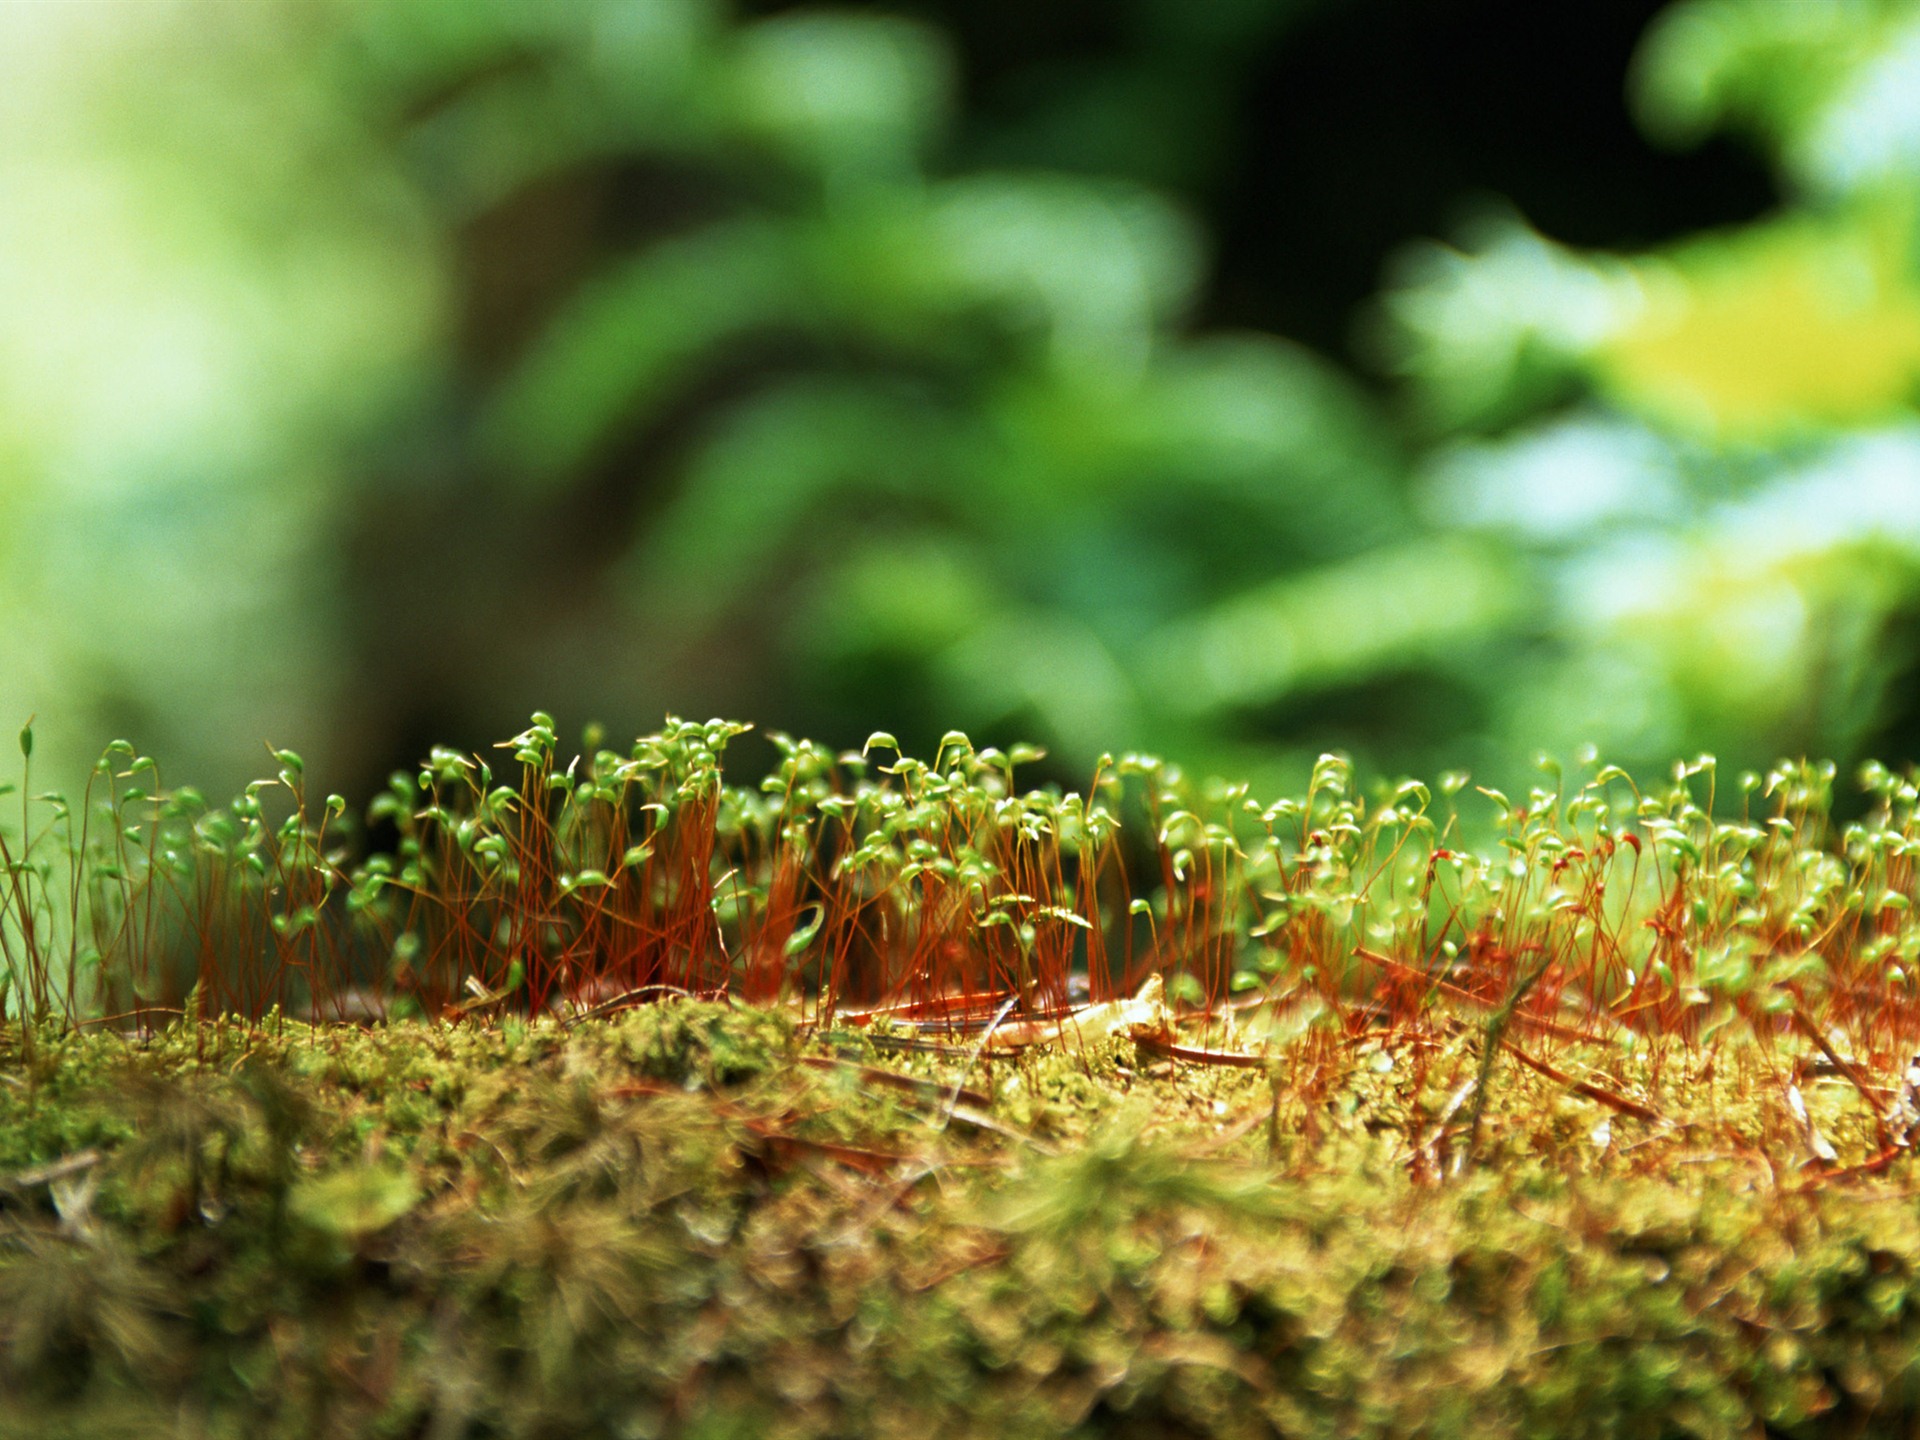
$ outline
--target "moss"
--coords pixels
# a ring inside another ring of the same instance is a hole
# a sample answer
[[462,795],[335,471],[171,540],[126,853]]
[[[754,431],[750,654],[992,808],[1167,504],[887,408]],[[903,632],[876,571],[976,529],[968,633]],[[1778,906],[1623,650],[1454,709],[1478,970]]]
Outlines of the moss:
[[[43,1046],[33,1086],[0,1086],[0,1177],[97,1148],[91,1168],[0,1189],[0,1433],[165,1434],[187,1422],[206,1435],[1003,1435],[1736,1435],[1901,1434],[1920,1417],[1920,1228],[1897,1172],[1794,1190],[1815,1178],[1745,1086],[1781,1057],[1721,1055],[1715,1079],[1627,1067],[1613,1077],[1673,1117],[1660,1125],[1617,1114],[1610,1147],[1581,1142],[1609,1109],[1516,1067],[1489,1103],[1484,1156],[1438,1184],[1410,1158],[1473,1059],[1471,1046],[1308,1058],[1290,1089],[1263,1072],[1178,1066],[1157,1078],[1125,1042],[965,1064],[965,1055],[848,1048],[783,1013],[676,1001],[570,1027],[213,1025],[138,1042],[98,1032]],[[982,1091],[992,1125],[969,1124],[948,1110],[956,1082]],[[1843,1134],[1848,1096],[1811,1085],[1807,1104]]]

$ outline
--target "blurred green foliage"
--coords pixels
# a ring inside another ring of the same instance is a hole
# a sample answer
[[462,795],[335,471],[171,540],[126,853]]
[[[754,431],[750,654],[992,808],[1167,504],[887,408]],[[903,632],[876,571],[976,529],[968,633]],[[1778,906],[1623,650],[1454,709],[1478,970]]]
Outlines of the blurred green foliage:
[[799,10],[746,19],[706,0],[329,0],[245,9],[178,0],[107,21],[89,7],[0,8],[0,303],[0,709],[32,713],[69,763],[118,730],[218,785],[250,773],[259,739],[297,740],[323,770],[365,782],[434,740],[483,741],[537,705],[634,729],[666,710],[733,713],[850,742],[879,725],[927,741],[949,727],[1042,739],[1076,769],[1102,750],[1145,746],[1268,784],[1295,783],[1315,751],[1340,745],[1394,767],[1470,763],[1490,777],[1589,740],[1627,762],[1709,747],[1747,763],[1784,751],[1886,749],[1914,654],[1920,560],[1919,287],[1920,8],[1903,3],[1680,0],[1649,31],[1628,88],[1649,136],[1674,145],[1731,129],[1774,159],[1783,203],[1754,224],[1632,255],[1574,251],[1503,210],[1403,253],[1366,327],[1390,395],[1284,338],[1196,327],[1208,239],[1184,209],[1135,177],[1168,177],[1225,122],[1203,93],[1251,36],[1275,34],[1290,4],[1247,0],[1204,35],[1168,0],[1133,7],[1164,64],[1081,75],[1055,126],[955,159],[964,88],[938,29],[881,11]]
[[[1756,755],[1772,750],[1857,754],[1864,738],[1901,720],[1892,702],[1912,678],[1920,556],[1920,432],[1912,412],[1920,370],[1919,187],[1920,10],[1910,5],[1687,0],[1666,12],[1644,40],[1631,91],[1649,134],[1678,145],[1730,126],[1763,146],[1778,168],[1782,207],[1751,225],[1637,255],[1584,254],[1559,246],[1510,214],[1488,217],[1453,246],[1414,247],[1381,302],[1376,337],[1439,440],[1422,468],[1433,523],[1471,533],[1501,532],[1538,576],[1537,658],[1515,670],[1506,726],[1512,744],[1564,745],[1578,733],[1613,753],[1645,756],[1665,745]],[[1895,728],[1892,749],[1911,749],[1912,734]]]

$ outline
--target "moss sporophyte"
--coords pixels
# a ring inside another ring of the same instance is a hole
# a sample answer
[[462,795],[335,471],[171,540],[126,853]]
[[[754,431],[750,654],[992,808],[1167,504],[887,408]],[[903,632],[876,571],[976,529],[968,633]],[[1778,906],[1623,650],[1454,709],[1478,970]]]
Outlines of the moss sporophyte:
[[[1833,767],[1791,763],[1741,780],[1725,814],[1706,759],[1650,790],[1605,767],[1521,800],[1411,782],[1363,791],[1343,760],[1323,759],[1304,795],[1268,805],[1140,755],[1102,761],[1084,792],[1018,785],[1034,753],[977,749],[957,734],[919,761],[880,737],[859,755],[774,735],[771,772],[753,786],[728,781],[724,753],[746,726],[673,722],[630,748],[562,759],[545,715],[507,744],[511,764],[439,748],[366,811],[392,846],[367,854],[339,797],[311,803],[296,753],[226,808],[160,784],[153,761],[114,745],[78,801],[35,796],[0,833],[0,1433],[152,1433],[156,1423],[206,1434],[1331,1434],[1908,1433],[1920,1419],[1920,1227],[1907,1196],[1920,1111],[1912,778],[1866,766],[1862,818],[1832,822]],[[1470,846],[1461,798],[1492,809],[1493,846]]]

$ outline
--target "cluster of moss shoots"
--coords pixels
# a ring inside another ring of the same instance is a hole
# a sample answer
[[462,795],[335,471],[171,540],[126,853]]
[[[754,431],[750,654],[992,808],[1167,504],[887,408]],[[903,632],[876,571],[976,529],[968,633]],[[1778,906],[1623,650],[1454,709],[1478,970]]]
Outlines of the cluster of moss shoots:
[[1720,788],[1705,759],[1651,793],[1607,767],[1514,800],[1454,777],[1360,791],[1346,762],[1322,760],[1304,797],[1269,805],[1141,755],[1102,761],[1084,793],[1019,785],[1036,752],[977,749],[955,734],[919,762],[879,735],[858,755],[773,736],[778,762],[758,786],[728,784],[722,758],[745,726],[673,723],[629,749],[560,762],[552,721],[537,715],[502,765],[444,749],[391,783],[356,831],[338,797],[310,804],[296,754],[224,809],[161,783],[153,762],[115,745],[78,801],[23,791],[0,835],[0,1434],[913,1436],[1908,1434],[1920,1420],[1920,1224],[1904,1188],[1919,1128],[1913,780],[1867,766],[1859,820],[1833,822],[1833,767],[1791,763]]
[[[1347,761],[1323,757],[1304,796],[1265,804],[1241,786],[1195,783],[1153,756],[1102,757],[1085,792],[1021,787],[1015,772],[1040,751],[981,749],[951,733],[928,761],[908,757],[883,733],[856,755],[773,734],[778,763],[757,786],[729,784],[722,760],[747,725],[672,721],[622,754],[598,746],[564,763],[550,716],[508,742],[512,768],[443,748],[373,801],[360,839],[338,795],[314,806],[293,751],[226,808],[161,783],[158,766],[123,743],[108,748],[80,801],[20,788],[19,830],[0,826],[0,1015],[22,1019],[21,1039],[100,1026],[145,1033],[178,1020],[566,1023],[683,996],[777,1009],[806,1033],[862,1030],[882,1046],[997,1058],[1036,1045],[1083,1053],[1123,1039],[1144,1064],[1247,1070],[1269,1088],[1273,1147],[1284,1115],[1306,1126],[1355,1064],[1395,1068],[1408,1096],[1402,1157],[1416,1177],[1436,1181],[1472,1162],[1497,1074],[1526,1073],[1592,1108],[1591,1148],[1666,1160],[1682,1142],[1829,1176],[1887,1168],[1919,1134],[1916,876],[1915,782],[1874,763],[1861,770],[1865,813],[1844,827],[1831,821],[1834,766],[1791,762],[1724,787],[1706,756],[1649,792],[1616,767],[1592,765],[1520,800],[1478,788],[1496,843],[1473,850],[1461,837],[1465,775],[1360,790]],[[1737,1071],[1752,1103],[1726,1123],[1668,1109],[1673,1091],[1713,1105],[1715,1067]],[[1668,1143],[1614,1144],[1618,1116]]]

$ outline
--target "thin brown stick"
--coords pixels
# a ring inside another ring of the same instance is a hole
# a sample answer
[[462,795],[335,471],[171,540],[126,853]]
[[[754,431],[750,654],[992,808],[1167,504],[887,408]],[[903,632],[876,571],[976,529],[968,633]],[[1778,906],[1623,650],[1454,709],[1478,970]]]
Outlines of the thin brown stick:
[[1579,1080],[1545,1061],[1531,1055],[1511,1040],[1505,1040],[1504,1048],[1527,1067],[1578,1094],[1608,1106],[1620,1112],[1651,1123],[1667,1123],[1665,1117],[1650,1107],[1592,1082]]
[[1848,1080],[1866,1103],[1875,1120],[1878,1143],[1883,1151],[1896,1148],[1881,1108],[1881,1102],[1873,1093],[1876,1088],[1870,1085],[1852,1062],[1839,1055],[1800,1005],[1795,1005],[1791,1013],[1796,1024],[1842,1076]]

